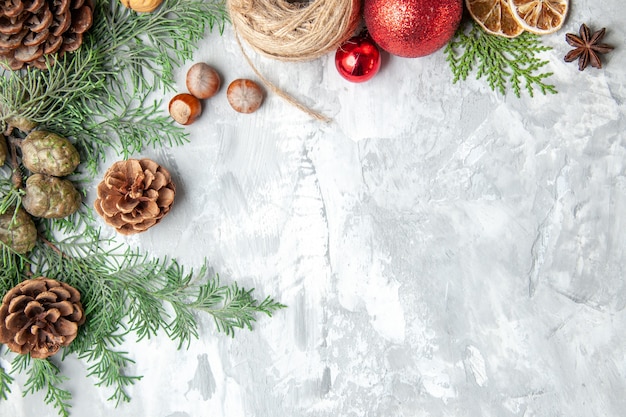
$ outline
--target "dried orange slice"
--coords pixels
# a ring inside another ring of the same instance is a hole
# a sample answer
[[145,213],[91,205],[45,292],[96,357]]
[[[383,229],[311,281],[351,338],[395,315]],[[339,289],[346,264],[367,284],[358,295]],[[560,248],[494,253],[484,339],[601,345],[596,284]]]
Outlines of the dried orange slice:
[[543,35],[553,33],[559,30],[563,24],[569,8],[569,0],[508,0],[513,14],[524,29],[532,33]]
[[486,31],[491,34],[512,38],[521,34],[524,30],[519,21],[515,18],[507,0],[465,0],[466,6],[473,19]]

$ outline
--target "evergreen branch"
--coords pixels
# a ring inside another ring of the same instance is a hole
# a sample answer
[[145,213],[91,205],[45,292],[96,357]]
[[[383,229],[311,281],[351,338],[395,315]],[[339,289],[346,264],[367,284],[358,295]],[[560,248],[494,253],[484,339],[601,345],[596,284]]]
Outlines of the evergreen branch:
[[196,300],[188,305],[190,307],[207,313],[212,316],[218,330],[225,333],[227,335],[234,336],[235,329],[252,328],[252,323],[256,321],[256,313],[263,313],[271,317],[274,312],[279,309],[285,308],[286,306],[273,300],[272,298],[268,297],[259,304],[252,296],[253,289],[247,290],[238,287],[237,283],[232,283],[231,286],[219,286],[219,276],[199,288]]
[[[171,89],[173,85],[173,69],[191,58],[198,42],[204,35],[207,29],[212,30],[216,25],[222,33],[227,16],[225,5],[223,0],[206,2],[198,0],[187,1],[167,0],[155,12],[138,14],[130,11],[121,5],[118,0],[101,1],[96,11],[96,23],[90,32],[106,54],[112,57],[108,64],[112,71],[130,73],[134,91],[144,91],[153,87]],[[99,15],[107,18],[98,19]]]
[[61,116],[66,112],[68,103],[77,102],[84,104],[97,98],[97,92],[105,87],[106,77],[110,74],[101,68],[103,57],[94,50],[82,48],[80,53],[67,54],[62,58],[54,58],[57,62],[51,65],[49,59],[47,72],[32,68],[21,72],[13,71],[5,71],[0,79],[0,119],[6,124],[12,117],[22,117],[37,123],[43,123]]
[[443,51],[449,64],[453,75],[453,83],[466,79],[472,71],[476,69],[476,80],[485,77],[490,88],[504,95],[509,87],[519,99],[523,86],[532,98],[536,88],[544,94],[556,94],[556,87],[543,81],[553,73],[549,72],[539,73],[548,62],[540,59],[538,55],[553,48],[542,45],[538,36],[526,32],[513,39],[488,34],[475,22],[469,24],[461,25],[455,36],[447,45]]
[[60,369],[48,359],[31,359],[29,355],[17,355],[13,362],[13,370],[17,370],[21,372],[25,372],[28,378],[25,383],[24,395],[32,394],[39,391],[46,390],[44,401],[47,404],[51,404],[58,412],[60,416],[67,417],[70,415],[70,402],[72,397],[70,392],[61,388],[60,385],[69,378],[60,375]]
[[131,398],[127,391],[127,388],[143,378],[140,376],[130,376],[125,374],[125,369],[135,362],[127,356],[127,352],[121,352],[113,350],[108,346],[111,344],[116,345],[121,343],[122,337],[111,336],[113,338],[92,340],[89,350],[80,355],[78,358],[85,359],[91,364],[88,369],[88,376],[94,376],[98,381],[95,386],[114,387],[113,393],[107,400],[115,402],[116,407],[123,402],[129,402]]
[[[173,124],[169,115],[162,114],[162,101],[155,101],[149,105],[147,95],[139,99],[131,99],[126,97],[114,98],[108,104],[107,113],[111,115],[106,119],[89,123],[86,127],[90,132],[91,137],[107,138],[117,136],[119,140],[119,146],[117,152],[125,159],[141,151],[146,147],[154,148],[168,146],[179,146],[188,142],[188,135],[181,126]],[[105,142],[104,146],[111,146]]]
[[0,178],[0,194],[2,197],[0,200],[0,214],[6,213],[10,208],[15,209],[15,207],[19,207],[21,204],[21,199],[25,193],[24,189],[16,188],[11,179],[11,174],[9,173],[6,178]]
[[[271,316],[273,312],[285,306],[268,297],[260,302],[253,297],[253,290],[245,290],[234,283],[229,286],[220,285],[219,277],[207,278],[207,268],[204,264],[196,275],[192,271],[188,273],[174,260],[149,259],[146,255],[128,249],[124,252],[103,250],[96,241],[86,243],[74,238],[54,242],[54,246],[69,257],[60,257],[56,251],[46,246],[40,248],[42,255],[36,266],[37,271],[44,270],[53,276],[63,277],[64,281],[76,287],[83,295],[83,303],[90,322],[88,331],[101,337],[114,333],[121,323],[123,318],[127,319],[129,332],[135,333],[139,340],[156,336],[160,330],[164,330],[172,340],[177,341],[181,347],[197,337],[197,322],[194,311],[207,313],[213,317],[217,330],[233,336],[236,329],[251,328],[257,314],[262,313]],[[164,304],[172,306],[172,316],[166,311]],[[107,310],[107,315],[91,314]]]
[[23,279],[27,272],[26,270],[29,260],[25,256],[15,252],[3,242],[0,241],[0,249],[3,266],[0,275],[0,294],[4,294],[13,287],[19,283]]
[[[4,400],[8,400],[8,395],[11,391],[10,386],[14,380],[4,368],[4,367],[0,366],[0,399]],[[0,353],[2,350],[2,345],[0,345]]]

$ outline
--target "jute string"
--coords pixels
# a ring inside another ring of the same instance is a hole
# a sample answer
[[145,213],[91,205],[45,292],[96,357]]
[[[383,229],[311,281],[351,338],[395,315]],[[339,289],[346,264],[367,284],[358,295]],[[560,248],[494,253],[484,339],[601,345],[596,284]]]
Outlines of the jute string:
[[336,49],[353,35],[360,22],[361,0],[314,0],[310,1],[264,0],[228,0],[227,5],[237,41],[246,60],[255,73],[270,90],[301,110],[319,120],[329,122],[328,118],[302,104],[276,86],[258,71],[243,47],[240,38],[258,52],[271,58],[283,61],[306,61],[314,59]]

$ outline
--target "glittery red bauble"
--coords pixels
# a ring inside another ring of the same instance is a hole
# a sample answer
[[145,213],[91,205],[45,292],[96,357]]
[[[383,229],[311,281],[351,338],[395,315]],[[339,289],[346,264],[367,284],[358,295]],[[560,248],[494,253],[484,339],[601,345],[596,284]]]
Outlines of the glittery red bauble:
[[463,10],[463,0],[364,0],[364,15],[365,23],[370,34],[374,40],[381,48],[394,55],[413,58],[428,55],[443,47],[453,36],[460,23]]
[[366,81],[372,78],[380,70],[381,60],[380,53],[378,48],[369,35],[360,35],[352,38],[347,41],[337,49],[335,56],[335,61],[336,67],[340,75],[349,81],[357,83]]

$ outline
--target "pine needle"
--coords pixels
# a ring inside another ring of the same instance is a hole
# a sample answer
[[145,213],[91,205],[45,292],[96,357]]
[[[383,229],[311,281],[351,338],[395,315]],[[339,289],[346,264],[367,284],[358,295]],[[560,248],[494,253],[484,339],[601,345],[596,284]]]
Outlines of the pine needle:
[[532,98],[535,89],[539,89],[544,95],[548,93],[556,94],[556,87],[543,81],[553,74],[549,72],[538,72],[549,62],[539,58],[540,53],[553,49],[542,45],[538,36],[525,32],[513,39],[488,34],[477,24],[473,22],[467,24],[462,24],[455,36],[444,49],[445,56],[454,76],[453,83],[464,80],[475,70],[477,79],[486,78],[488,84],[491,89],[505,95],[508,88],[512,89],[514,94],[519,98],[523,87]]

